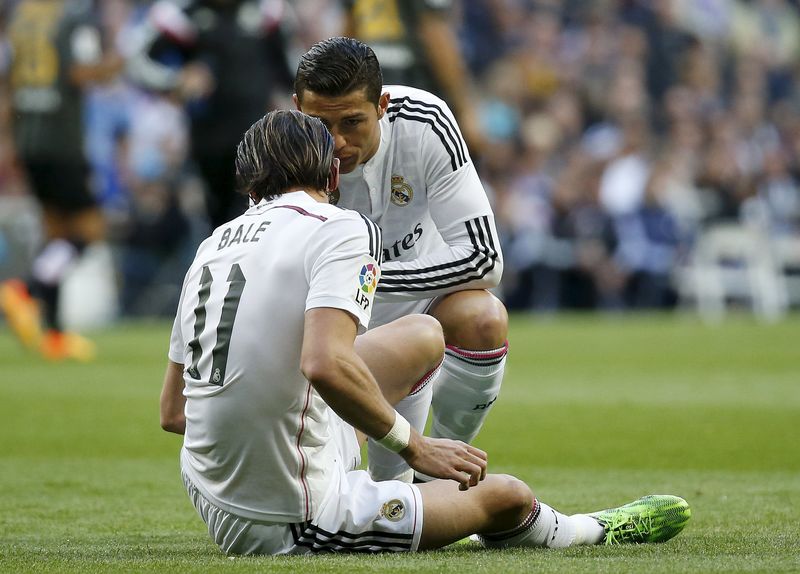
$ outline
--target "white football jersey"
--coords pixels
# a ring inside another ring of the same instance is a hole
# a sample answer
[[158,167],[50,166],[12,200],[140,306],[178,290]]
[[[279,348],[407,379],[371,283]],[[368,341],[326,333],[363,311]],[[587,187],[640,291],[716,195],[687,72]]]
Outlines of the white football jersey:
[[379,225],[383,233],[382,275],[372,319],[373,327],[406,314],[420,300],[464,289],[493,288],[499,283],[502,272],[502,257],[492,209],[452,113],[441,99],[425,91],[403,86],[389,85],[382,90],[390,93],[390,105],[380,121],[381,139],[378,151],[370,160],[340,178],[338,205],[361,212]]
[[181,463],[192,482],[211,503],[238,516],[272,522],[301,522],[311,519],[330,486],[338,482],[341,471],[350,461],[339,462],[331,432],[331,410],[299,370],[305,310],[320,307],[344,309],[358,320],[360,333],[367,328],[379,273],[378,260],[382,243],[378,227],[360,214],[318,202],[300,190],[251,207],[245,214],[216,229],[201,245],[187,274],[171,337],[169,359],[184,365],[186,430]]

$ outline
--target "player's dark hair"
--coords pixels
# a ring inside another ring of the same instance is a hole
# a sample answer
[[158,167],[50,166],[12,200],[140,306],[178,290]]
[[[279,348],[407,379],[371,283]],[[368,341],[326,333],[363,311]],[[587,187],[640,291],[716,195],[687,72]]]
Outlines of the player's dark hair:
[[348,94],[356,90],[365,89],[366,99],[378,106],[382,88],[382,74],[378,60],[373,50],[361,41],[345,37],[334,37],[317,43],[302,56],[297,71],[293,90],[302,104],[303,92],[307,90],[326,97],[336,97]]
[[309,190],[326,191],[334,149],[333,137],[321,121],[295,110],[276,110],[267,114],[249,128],[238,146],[235,164],[238,191],[256,200],[276,198],[295,186]]

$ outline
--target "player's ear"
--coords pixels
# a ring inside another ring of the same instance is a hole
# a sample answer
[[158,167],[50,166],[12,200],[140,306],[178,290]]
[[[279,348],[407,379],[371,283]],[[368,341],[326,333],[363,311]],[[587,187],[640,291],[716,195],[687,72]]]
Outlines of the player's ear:
[[378,111],[378,119],[382,118],[386,111],[388,107],[390,100],[390,95],[388,92],[384,92],[379,98]]
[[302,111],[301,108],[299,100],[296,93],[293,93],[292,98],[292,100],[295,106],[298,111]]
[[327,190],[325,191],[331,192],[335,191],[339,185],[339,172],[340,160],[337,158],[333,158],[331,164],[330,170],[330,174],[328,180]]

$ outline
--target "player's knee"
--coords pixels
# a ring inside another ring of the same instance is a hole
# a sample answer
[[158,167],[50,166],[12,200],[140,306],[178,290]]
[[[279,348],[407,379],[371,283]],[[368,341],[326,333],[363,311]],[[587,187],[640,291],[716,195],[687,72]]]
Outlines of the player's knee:
[[415,319],[419,322],[416,326],[416,335],[418,343],[421,345],[425,352],[427,362],[432,369],[440,363],[444,354],[445,346],[444,336],[442,327],[438,320],[428,315],[418,315]]
[[528,513],[533,505],[534,497],[533,493],[528,485],[516,477],[509,475],[504,475],[505,484],[504,485],[504,497],[509,510],[518,510],[524,514]]
[[431,312],[443,325],[447,343],[469,350],[492,350],[501,346],[506,342],[508,331],[508,315],[503,303],[488,291],[475,290],[455,293],[444,298]]
[[414,363],[426,366],[425,372],[435,367],[441,362],[444,354],[445,344],[442,326],[437,319],[429,315],[413,314],[397,319],[394,323],[402,328],[401,332],[405,338],[406,354]]
[[505,474],[496,474],[486,478],[492,478],[495,493],[491,500],[492,508],[492,513],[524,517],[529,513],[534,501],[534,496],[530,488],[524,482],[513,476]]
[[508,338],[508,315],[503,303],[492,295],[480,308],[472,321],[471,346],[465,347],[476,350],[484,350],[495,349],[502,346]]

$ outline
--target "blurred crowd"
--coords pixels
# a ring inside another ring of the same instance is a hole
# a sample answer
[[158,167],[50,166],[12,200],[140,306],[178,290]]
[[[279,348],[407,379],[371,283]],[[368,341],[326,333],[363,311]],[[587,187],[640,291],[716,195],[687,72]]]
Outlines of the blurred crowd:
[[[705,231],[724,223],[753,227],[775,241],[800,238],[800,5],[791,0],[458,0],[448,15],[470,80],[462,85],[473,107],[457,110],[468,127],[470,148],[495,207],[506,261],[502,295],[509,308],[545,311],[580,308],[618,309],[671,308],[680,302],[679,270],[689,264],[695,244]],[[86,150],[92,170],[93,190],[104,209],[117,264],[122,310],[128,314],[173,313],[184,267],[199,242],[225,215],[207,191],[214,172],[190,124],[203,114],[204,97],[225,83],[203,72],[170,79],[139,58],[153,2],[130,0],[103,0],[95,10],[106,34],[105,45],[128,62],[114,79],[91,87],[85,97]],[[254,16],[267,27],[274,51],[262,68],[270,73],[270,92],[262,94],[262,108],[291,106],[291,74],[300,55],[317,40],[344,32],[347,4],[331,0],[259,1],[260,13]],[[26,177],[16,161],[7,119],[0,116],[0,200],[26,195]],[[3,31],[14,0],[4,0],[0,15],[0,77],[9,73],[10,52]],[[800,266],[800,255],[781,264],[786,267]],[[4,263],[0,244],[0,271]]]
[[508,275],[504,278],[506,299],[511,308],[661,308],[676,305],[679,293],[676,270],[687,264],[696,241],[705,230],[724,222],[758,226],[770,235],[797,237],[800,232],[800,94],[799,90],[800,20],[795,1],[674,0],[582,2],[581,1],[464,3],[462,24],[466,54],[480,86],[484,86],[482,118],[487,140],[482,159],[482,173],[495,193],[496,209],[504,234]]

